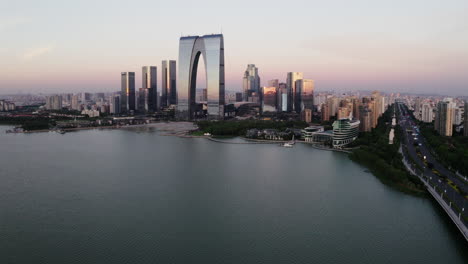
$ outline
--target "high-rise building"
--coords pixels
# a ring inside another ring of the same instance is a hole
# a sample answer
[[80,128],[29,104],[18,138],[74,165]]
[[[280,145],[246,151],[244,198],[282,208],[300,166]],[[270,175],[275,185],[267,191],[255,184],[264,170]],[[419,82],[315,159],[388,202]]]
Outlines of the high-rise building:
[[372,127],[374,128],[377,126],[379,117],[383,114],[384,103],[383,98],[380,93],[379,91],[375,91],[372,93],[372,97],[371,97],[374,103],[373,104],[371,109],[373,114],[372,123]]
[[338,121],[340,119],[349,119],[350,113],[349,108],[347,107],[339,107],[338,110],[337,117]]
[[177,104],[177,91],[176,82],[177,84],[176,75],[176,60],[166,60],[162,62],[162,80],[161,103],[162,108]]
[[277,110],[277,88],[275,87],[264,87],[262,88],[263,92],[262,97],[263,98],[262,103],[262,112],[276,112]]
[[307,108],[302,111],[301,112],[301,120],[307,122],[307,123],[311,123],[312,121],[312,110]]
[[120,96],[118,95],[112,95],[110,98],[110,113],[113,114],[120,114],[121,110],[120,112],[121,105],[120,100]]
[[301,112],[306,109],[314,110],[314,80],[304,79],[298,79],[295,84],[297,93],[296,94],[296,99],[297,105],[296,112]]
[[288,107],[287,105],[288,112],[296,111],[298,114],[300,111],[300,95],[296,88],[296,81],[300,79],[303,79],[303,73],[301,72],[288,72],[287,75],[287,79],[288,99]]
[[179,58],[178,62],[179,66],[178,74],[176,118],[188,120],[193,118],[197,109],[195,98],[196,86],[196,75],[198,63],[200,57],[204,57],[208,98],[207,107],[207,118],[220,120],[224,119],[225,111],[225,86],[224,53],[224,38],[222,34],[212,34],[214,35],[195,36],[181,37],[179,44]]
[[120,97],[121,105],[121,112],[127,113],[126,112],[137,110],[135,108],[136,101],[135,103],[135,72],[122,72],[121,75],[121,99]]
[[465,101],[464,104],[464,136],[468,136],[468,101]]
[[46,97],[46,103],[45,108],[49,110],[61,110],[62,108],[62,96],[60,95],[52,95],[54,96],[50,96]]
[[440,135],[447,136],[452,136],[453,131],[452,130],[453,122],[453,118],[454,104],[451,98],[447,98],[443,100],[438,102],[435,120],[435,129]]
[[286,83],[279,83],[278,86],[278,91],[277,93],[278,97],[277,101],[278,109],[279,112],[286,112],[287,110],[287,95],[288,97],[287,91],[287,87]]
[[333,117],[337,114],[339,105],[339,98],[334,97],[330,97],[329,99],[328,97],[326,104],[328,105],[328,109],[329,117]]
[[459,126],[458,125],[462,124],[463,118],[463,111],[464,111],[463,107],[460,107],[456,106],[453,110],[453,117],[452,122],[453,120],[453,125]]
[[260,78],[258,74],[258,68],[254,65],[256,64],[248,64],[246,71],[244,72],[243,83],[244,101],[249,101],[248,97],[249,97],[254,93],[258,94],[261,92],[260,89]]
[[138,97],[137,95],[138,101],[137,108],[139,112],[144,113],[145,113],[149,112],[149,89],[141,88],[138,91]]
[[330,116],[329,105],[327,103],[323,103],[325,104],[322,104],[321,109],[321,117],[322,121],[328,121],[330,120]]
[[157,88],[157,66],[143,66],[142,69],[142,86],[144,98],[139,100],[143,101],[144,106],[138,107],[146,112],[154,112],[158,111],[157,99],[158,95]]
[[422,122],[431,123],[434,119],[434,109],[430,103],[426,102],[427,103],[423,103],[421,107],[421,120]]
[[352,98],[353,112],[353,118],[359,120],[360,120],[360,112],[361,100],[360,102],[359,98]]
[[370,132],[372,129],[372,112],[368,108],[363,105],[362,104],[359,108],[360,131],[365,132]]
[[81,110],[81,108],[79,102],[79,95],[77,94],[78,95],[73,95],[71,101],[71,109],[74,110]]

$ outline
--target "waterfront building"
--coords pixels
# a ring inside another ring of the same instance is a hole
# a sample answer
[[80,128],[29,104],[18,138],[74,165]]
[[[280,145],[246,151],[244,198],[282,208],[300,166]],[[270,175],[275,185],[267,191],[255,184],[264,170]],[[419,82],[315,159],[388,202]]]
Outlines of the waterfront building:
[[354,141],[358,137],[360,121],[358,120],[342,119],[338,119],[333,124],[333,143],[332,143],[334,148],[342,148]]
[[127,113],[127,112],[136,110],[135,109],[135,72],[122,72],[121,75],[121,99],[120,97],[121,105],[121,112]]
[[[258,68],[254,65],[256,64],[248,64],[246,71],[244,72],[243,83],[244,100],[249,102],[249,97],[254,93],[258,95],[261,91],[260,90],[260,78],[258,74]],[[271,86],[275,86],[273,85],[268,85]]]
[[468,136],[468,101],[465,101],[464,104],[464,136]]
[[263,91],[262,98],[263,98],[262,103],[262,111],[263,113],[268,112],[276,112],[277,110],[277,88],[275,87],[263,87],[262,90]]
[[435,129],[440,135],[445,136],[452,136],[453,130],[453,118],[454,104],[452,100],[452,98],[447,98],[443,100],[438,102],[437,107],[434,127]]
[[140,107],[144,112],[154,112],[158,111],[157,100],[158,95],[157,88],[157,66],[143,66],[142,69],[142,89],[143,97],[141,100],[144,105]]
[[421,107],[421,121],[426,123],[430,123],[433,122],[434,118],[434,109],[432,105],[430,103],[426,102]]
[[195,94],[196,88],[197,70],[199,58],[204,57],[207,87],[207,111],[208,119],[224,119],[225,93],[225,81],[224,58],[224,40],[222,34],[213,34],[213,35],[180,37],[179,45],[179,65],[177,91],[177,99],[176,116],[178,119],[189,120],[193,119],[196,108]]
[[177,84],[176,71],[176,60],[163,60],[162,63],[162,69],[161,67],[162,75],[162,82],[160,107],[163,108],[169,107],[171,105],[177,105],[177,87],[176,82]]
[[303,138],[305,142],[312,143],[327,143],[332,142],[333,136],[333,132],[332,130],[326,131],[325,130],[323,126],[310,126],[305,128],[301,131],[302,133],[302,138]]
[[296,81],[302,79],[303,79],[303,73],[301,72],[288,72],[287,75],[287,81],[286,81],[288,92],[288,102],[287,111],[289,112],[296,111],[298,114],[300,111],[300,99],[299,101],[300,95],[298,90],[297,92],[296,85]]
[[301,112],[307,109],[313,110],[314,108],[314,80],[306,79],[300,79],[296,81],[297,98],[296,99],[297,103],[298,101],[296,112]]
[[60,95],[55,95],[51,96],[47,96],[46,99],[46,103],[45,108],[49,110],[61,110],[62,108],[62,96]]

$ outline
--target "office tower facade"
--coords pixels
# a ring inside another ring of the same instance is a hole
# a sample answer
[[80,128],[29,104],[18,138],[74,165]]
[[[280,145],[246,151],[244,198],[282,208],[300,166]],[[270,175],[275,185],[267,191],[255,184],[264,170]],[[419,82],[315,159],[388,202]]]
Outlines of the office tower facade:
[[302,79],[303,79],[303,73],[301,72],[288,72],[287,75],[287,79],[286,84],[287,82],[288,96],[288,112],[296,111],[298,114],[300,111],[300,104],[299,97],[300,97],[299,93],[296,88],[296,81]]
[[434,109],[430,103],[423,103],[421,107],[421,121],[426,123],[430,123],[433,122],[434,118]]
[[296,112],[301,112],[307,109],[313,110],[314,108],[314,86],[315,88],[314,80],[304,79],[300,79],[296,81],[296,86],[297,94],[296,101],[298,102]]
[[136,110],[135,107],[136,102],[135,101],[135,72],[122,72],[121,75],[121,95],[120,99],[121,103],[121,112],[125,113],[127,112]]
[[142,91],[144,98],[140,99],[143,103],[144,106],[138,107],[146,112],[154,112],[158,111],[157,99],[158,95],[157,86],[157,66],[143,66],[142,69],[142,87],[143,91]]
[[465,101],[464,104],[464,136],[468,136],[468,101]]
[[197,36],[181,37],[179,44],[179,65],[177,90],[177,99],[176,118],[187,120],[193,119],[196,108],[195,94],[196,90],[197,69],[200,56],[204,59],[207,87],[207,113],[209,119],[224,119],[225,93],[224,47],[224,41],[222,33],[213,35]]
[[262,88],[263,92],[262,97],[263,98],[262,103],[262,111],[263,113],[268,112],[276,112],[277,110],[277,88],[272,86],[273,87],[264,87]]
[[248,64],[247,67],[246,71],[244,72],[243,81],[243,85],[244,99],[245,101],[249,101],[248,97],[252,96],[252,94],[254,94],[258,95],[261,93],[260,86],[260,78],[258,72],[258,68],[254,65],[256,64]]
[[166,60],[162,62],[162,66],[161,71],[162,71],[161,106],[163,108],[168,107],[168,106],[177,104],[177,90],[176,67],[176,60]]
[[137,108],[140,113],[145,113],[149,112],[149,98],[148,93],[149,95],[149,89],[141,88],[138,91],[137,97],[138,99]]
[[452,132],[453,120],[453,107],[454,109],[453,103],[451,98],[447,98],[437,103],[437,107],[435,121],[435,129],[440,135],[445,136],[452,136],[453,130]]

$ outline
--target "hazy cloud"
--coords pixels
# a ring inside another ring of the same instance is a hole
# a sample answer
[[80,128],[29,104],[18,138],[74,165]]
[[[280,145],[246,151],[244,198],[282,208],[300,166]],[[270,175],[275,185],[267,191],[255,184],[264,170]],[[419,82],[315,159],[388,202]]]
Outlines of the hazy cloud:
[[50,44],[50,45],[42,47],[35,48],[30,50],[26,52],[22,55],[22,59],[27,60],[29,60],[46,54],[49,53],[54,50],[55,46],[54,44]]
[[0,19],[0,31],[1,31],[10,27],[12,27],[26,23],[30,21],[31,20],[25,17],[10,17],[8,18]]

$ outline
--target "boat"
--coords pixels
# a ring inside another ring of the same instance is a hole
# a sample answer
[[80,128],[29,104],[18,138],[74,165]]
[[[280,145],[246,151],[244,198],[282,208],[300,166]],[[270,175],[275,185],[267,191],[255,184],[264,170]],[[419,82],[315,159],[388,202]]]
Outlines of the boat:
[[284,143],[280,146],[285,147],[292,148],[294,145],[289,142],[286,142]]

